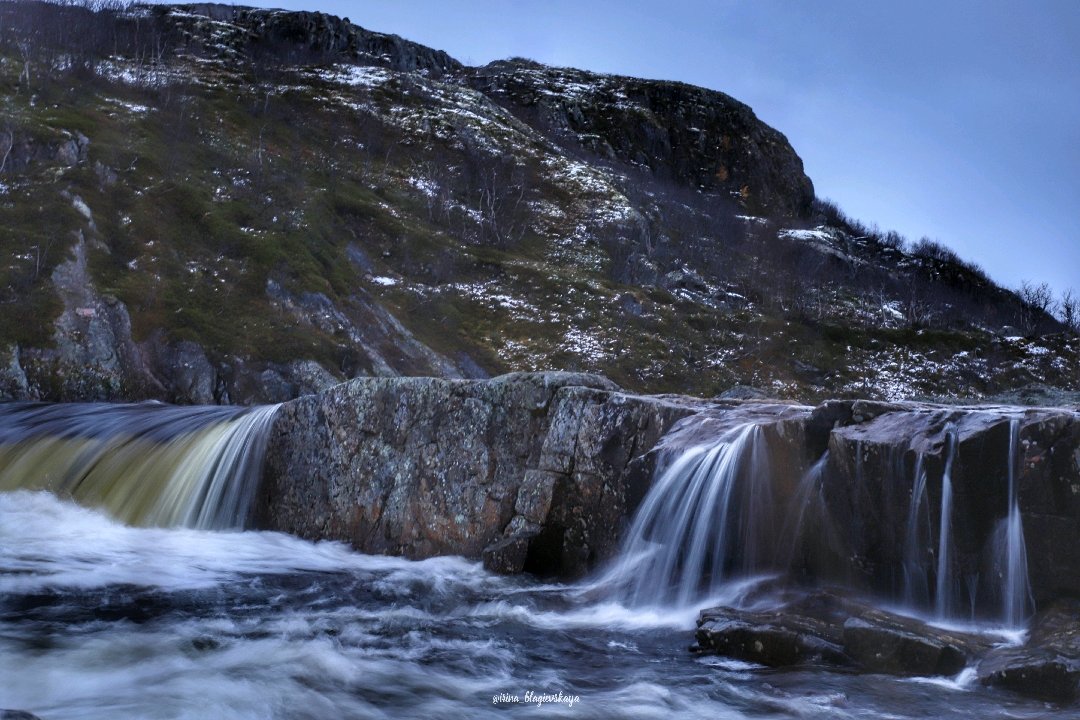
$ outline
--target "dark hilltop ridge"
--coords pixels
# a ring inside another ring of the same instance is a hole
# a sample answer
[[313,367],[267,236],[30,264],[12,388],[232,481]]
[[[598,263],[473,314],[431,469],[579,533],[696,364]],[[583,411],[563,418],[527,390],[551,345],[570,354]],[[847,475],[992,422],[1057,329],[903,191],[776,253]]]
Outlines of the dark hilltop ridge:
[[265,10],[223,5],[70,5],[0,1],[0,299],[0,398],[61,400],[163,400],[181,403],[255,403],[289,399],[357,376],[489,377],[512,371],[553,369],[601,373],[632,392],[777,397],[813,401],[833,397],[1070,403],[1080,382],[1075,303],[1055,317],[1053,298],[1035,283],[1018,293],[999,287],[978,268],[928,239],[914,243],[861,225],[818,197],[788,139],[727,94],[677,83],[612,76],[512,59],[469,68],[442,52],[320,13]]

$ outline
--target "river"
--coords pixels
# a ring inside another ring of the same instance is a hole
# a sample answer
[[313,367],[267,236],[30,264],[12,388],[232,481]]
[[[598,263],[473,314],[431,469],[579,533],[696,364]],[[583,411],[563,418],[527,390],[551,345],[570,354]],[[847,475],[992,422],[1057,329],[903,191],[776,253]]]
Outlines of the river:
[[[21,490],[0,493],[0,706],[31,711],[46,720],[193,718],[281,719],[486,717],[655,718],[1075,718],[1071,712],[977,685],[970,670],[950,679],[900,678],[812,669],[777,670],[688,653],[696,612],[632,609],[596,597],[596,586],[543,584],[533,579],[499,577],[457,557],[418,561],[362,555],[334,542],[311,543],[277,533],[129,527],[45,492]],[[732,581],[723,600],[733,600],[746,584]]]

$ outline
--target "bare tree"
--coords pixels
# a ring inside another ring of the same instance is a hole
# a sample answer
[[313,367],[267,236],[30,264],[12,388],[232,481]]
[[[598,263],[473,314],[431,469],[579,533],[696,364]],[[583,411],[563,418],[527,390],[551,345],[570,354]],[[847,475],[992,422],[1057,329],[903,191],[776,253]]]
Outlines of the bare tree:
[[1021,329],[1026,335],[1034,335],[1046,317],[1053,314],[1055,307],[1053,291],[1047,282],[1037,284],[1024,280],[1016,292],[1021,302],[1019,318]]
[[1060,318],[1062,322],[1068,330],[1074,333],[1080,334],[1080,296],[1071,287],[1061,292],[1060,299],[1057,304]]
[[14,133],[9,129],[0,136],[0,152],[4,153],[0,160],[0,174],[3,173],[13,148],[14,144]]
[[520,168],[508,160],[498,165],[480,171],[477,210],[482,222],[482,232],[498,247],[508,247],[521,240],[527,229],[527,215],[521,212],[523,199],[526,191],[526,181]]

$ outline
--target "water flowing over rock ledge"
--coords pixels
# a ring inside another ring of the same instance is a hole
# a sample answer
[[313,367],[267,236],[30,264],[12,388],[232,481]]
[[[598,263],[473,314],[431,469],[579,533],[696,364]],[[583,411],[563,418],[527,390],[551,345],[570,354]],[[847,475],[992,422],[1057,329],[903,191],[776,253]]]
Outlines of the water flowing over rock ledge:
[[[818,407],[625,394],[601,376],[565,373],[519,373],[484,382],[402,377],[359,379],[283,405],[271,432],[256,525],[309,538],[342,540],[365,552],[396,554],[416,558],[453,553],[480,560],[499,571],[576,577],[613,557],[658,465],[747,421],[760,423],[769,455],[773,503],[766,523],[776,531],[814,463],[824,467],[813,497],[803,497],[802,540],[770,531],[772,545],[786,543],[796,553],[782,562],[798,580],[836,582],[934,608],[936,595],[947,595],[949,613],[963,614],[972,593],[963,585],[989,581],[981,564],[985,541],[1008,512],[1010,462],[1016,462],[1016,493],[1025,528],[1032,597],[1037,604],[1064,595],[1080,597],[1080,417],[1074,409],[942,406],[833,400]],[[951,434],[956,436],[948,562],[938,594],[936,577],[943,475]],[[760,570],[776,569],[781,548],[760,549]],[[1020,442],[1010,457],[1010,433]],[[911,534],[924,537],[913,549]]]

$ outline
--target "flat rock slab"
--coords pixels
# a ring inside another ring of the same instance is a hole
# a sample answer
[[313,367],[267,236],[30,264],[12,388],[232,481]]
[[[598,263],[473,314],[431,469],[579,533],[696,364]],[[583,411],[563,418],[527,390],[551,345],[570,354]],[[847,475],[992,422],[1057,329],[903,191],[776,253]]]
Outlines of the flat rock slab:
[[950,676],[959,673],[966,666],[967,656],[958,646],[939,636],[928,627],[919,628],[918,632],[887,625],[877,625],[854,616],[845,622],[843,630],[843,649],[859,667],[874,672],[902,675],[935,676]]

